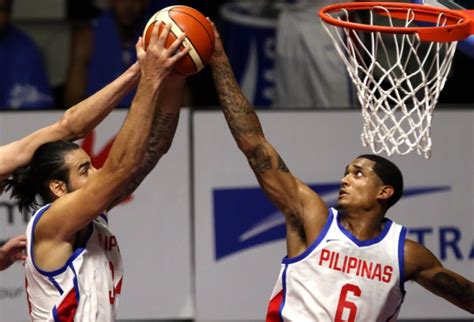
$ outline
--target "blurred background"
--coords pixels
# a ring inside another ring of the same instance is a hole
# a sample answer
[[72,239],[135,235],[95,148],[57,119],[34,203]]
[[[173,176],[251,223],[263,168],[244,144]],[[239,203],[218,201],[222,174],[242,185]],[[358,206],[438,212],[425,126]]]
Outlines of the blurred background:
[[[196,1],[148,0],[46,0],[38,2],[31,0],[0,0],[0,61],[3,76],[0,82],[0,109],[63,109],[71,106],[110,82],[136,60],[134,45],[148,18],[156,11],[164,7],[177,4],[188,5],[196,8],[216,22],[237,77],[247,97],[259,108],[299,108],[310,109],[333,108],[357,108],[358,104],[355,98],[353,89],[344,67],[331,49],[332,45],[322,29],[316,13],[319,8],[335,1],[327,0]],[[466,76],[474,73],[474,59],[459,49],[453,61],[453,67],[439,101],[441,106],[445,104],[468,105],[474,103],[474,91],[466,90]],[[202,109],[214,109],[218,104],[209,68],[188,79],[187,106]],[[121,103],[121,107],[128,107],[133,97],[133,92]]]

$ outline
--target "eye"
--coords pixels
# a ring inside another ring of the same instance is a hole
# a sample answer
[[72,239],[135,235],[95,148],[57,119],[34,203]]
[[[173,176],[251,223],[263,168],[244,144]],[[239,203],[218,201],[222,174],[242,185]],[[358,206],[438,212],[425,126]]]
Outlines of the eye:
[[356,171],[356,176],[358,177],[362,177],[363,176],[363,172],[359,170]]
[[86,166],[82,167],[80,171],[80,175],[84,175],[87,176],[89,172],[90,167],[89,167]]

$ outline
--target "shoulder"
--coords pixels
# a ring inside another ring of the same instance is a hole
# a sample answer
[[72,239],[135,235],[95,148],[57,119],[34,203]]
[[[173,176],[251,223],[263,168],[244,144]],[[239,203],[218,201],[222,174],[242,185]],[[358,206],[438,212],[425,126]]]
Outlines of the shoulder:
[[418,273],[424,270],[431,268],[435,266],[441,266],[441,264],[431,251],[424,246],[420,244],[409,239],[405,239],[404,250],[404,260],[405,264],[406,280],[413,280],[417,278]]

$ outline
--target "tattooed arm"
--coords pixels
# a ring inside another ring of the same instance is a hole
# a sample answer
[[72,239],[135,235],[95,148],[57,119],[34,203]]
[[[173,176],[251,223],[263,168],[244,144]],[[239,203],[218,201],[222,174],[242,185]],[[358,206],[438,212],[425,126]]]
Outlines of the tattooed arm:
[[286,217],[288,255],[292,257],[300,254],[315,240],[327,219],[328,213],[327,207],[319,196],[305,184],[291,174],[281,157],[272,145],[266,140],[259,120],[249,101],[246,99],[237,83],[218,33],[214,26],[216,42],[214,51],[210,63],[215,84],[225,117],[231,132],[239,148],[245,155],[261,187],[269,198],[282,212]]
[[443,267],[439,260],[425,247],[411,240],[406,240],[405,245],[405,265],[406,279],[415,281],[429,291],[445,299],[459,307],[468,311],[474,314],[474,283],[459,275]]
[[122,201],[126,197],[133,193],[145,178],[157,164],[160,159],[170,148],[178,123],[180,109],[182,102],[185,80],[184,78],[177,76],[169,76],[165,81],[160,92],[158,101],[153,120],[152,127],[145,153],[136,175],[132,176],[129,183],[126,188],[108,209],[112,208]]

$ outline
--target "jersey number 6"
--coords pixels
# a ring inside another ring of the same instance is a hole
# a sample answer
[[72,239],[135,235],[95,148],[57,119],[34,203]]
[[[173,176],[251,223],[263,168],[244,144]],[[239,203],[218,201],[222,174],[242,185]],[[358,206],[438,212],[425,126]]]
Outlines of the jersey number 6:
[[[351,292],[356,297],[360,297],[361,293],[361,289],[357,285],[349,284],[345,284],[342,288],[340,294],[336,313],[335,322],[354,322],[356,318],[357,311],[357,307],[355,303],[347,300],[348,293]],[[347,319],[343,319],[343,314],[345,309],[349,310],[349,316]]]

